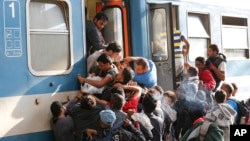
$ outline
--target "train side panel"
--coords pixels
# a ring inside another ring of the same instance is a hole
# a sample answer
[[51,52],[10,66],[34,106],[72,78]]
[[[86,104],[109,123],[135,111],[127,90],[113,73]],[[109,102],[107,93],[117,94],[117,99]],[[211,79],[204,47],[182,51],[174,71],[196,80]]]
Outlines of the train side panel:
[[85,52],[85,44],[84,40],[85,26],[83,22],[85,21],[84,10],[84,3],[80,0],[65,0],[69,8],[69,19],[71,24],[70,28],[71,46],[72,50],[71,55],[72,62],[67,73],[63,73],[55,75],[51,75],[37,76],[31,73],[28,62],[29,62],[28,51],[27,30],[29,28],[26,21],[30,17],[26,17],[26,10],[29,5],[29,1],[21,0],[5,0],[0,2],[0,9],[4,12],[1,12],[0,27],[0,83],[0,107],[1,115],[0,127],[1,125],[0,134],[0,140],[8,141],[15,140],[25,141],[28,140],[45,140],[52,141],[53,139],[49,123],[51,116],[50,109],[50,105],[54,100],[66,101],[74,97],[79,89],[79,84],[77,78],[77,74],[85,75],[85,60],[84,56]]

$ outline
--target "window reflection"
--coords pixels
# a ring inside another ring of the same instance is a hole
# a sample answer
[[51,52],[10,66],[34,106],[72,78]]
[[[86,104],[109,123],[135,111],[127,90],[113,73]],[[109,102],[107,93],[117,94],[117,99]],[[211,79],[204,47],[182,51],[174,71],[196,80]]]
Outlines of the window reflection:
[[152,37],[151,41],[152,55],[153,60],[156,61],[167,60],[168,56],[167,55],[167,39],[166,22],[166,14],[164,9],[153,9],[155,10],[151,11],[152,23]]

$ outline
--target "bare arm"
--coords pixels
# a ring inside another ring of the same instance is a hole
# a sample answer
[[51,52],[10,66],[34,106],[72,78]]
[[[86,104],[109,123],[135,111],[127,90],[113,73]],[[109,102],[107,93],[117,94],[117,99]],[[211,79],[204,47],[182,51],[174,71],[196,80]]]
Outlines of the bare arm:
[[82,77],[79,75],[78,74],[78,79],[80,83],[84,83],[85,82],[89,84],[99,88],[104,86],[113,80],[110,78],[112,77],[106,76],[99,81],[100,80],[93,80]]
[[123,59],[124,61],[130,63],[128,62],[135,61],[136,61],[144,57],[134,57],[130,56],[128,57],[127,57]]
[[137,86],[133,86],[123,85],[119,83],[118,83],[114,86],[116,87],[120,87],[124,89],[125,90],[129,90],[134,92],[134,96],[136,96],[140,97],[141,95],[142,90],[141,87]]
[[211,68],[220,80],[224,81],[225,79],[225,71],[221,71],[219,70],[214,66],[212,67]]
[[221,62],[218,67],[219,68],[215,67],[212,63],[210,63],[209,68],[210,69],[214,72],[219,79],[223,81],[225,80],[225,70],[226,66],[224,62]]
[[95,101],[103,105],[108,105],[108,102],[105,100],[100,99],[93,95],[92,96],[97,100]]

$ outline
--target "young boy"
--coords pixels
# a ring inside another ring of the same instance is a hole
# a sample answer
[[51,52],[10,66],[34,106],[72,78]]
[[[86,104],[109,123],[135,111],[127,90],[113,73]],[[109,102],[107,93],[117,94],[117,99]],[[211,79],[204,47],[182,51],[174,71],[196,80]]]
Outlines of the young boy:
[[235,120],[236,112],[230,105],[226,103],[226,97],[227,99],[226,92],[222,90],[217,90],[214,97],[215,101],[215,105],[214,106],[211,110],[206,113],[206,120],[207,120],[211,121],[215,123],[222,129],[223,129],[224,133],[224,139],[225,141],[229,141],[230,139],[230,125],[232,125],[233,124]]
[[203,57],[197,57],[195,60],[195,65],[198,69],[199,71],[198,75],[200,80],[202,83],[199,84],[204,88],[208,90],[212,90],[211,91],[215,88],[216,83],[211,72],[210,71],[206,66],[205,63],[205,58]]
[[[223,81],[225,80],[226,66],[226,56],[220,53],[219,54],[219,49],[217,45],[215,44],[211,44],[208,48],[207,52],[208,58],[206,61],[206,64],[207,66],[210,70],[211,71],[214,78],[216,82],[216,85],[214,90],[212,91],[216,91],[216,90],[220,85],[221,81]],[[221,57],[222,55],[223,57],[223,58]]]
[[177,91],[179,94],[183,94],[190,97],[194,97],[198,91],[199,78],[198,77],[198,69],[195,67],[189,66],[187,71],[187,75],[181,83],[179,87],[178,86]]

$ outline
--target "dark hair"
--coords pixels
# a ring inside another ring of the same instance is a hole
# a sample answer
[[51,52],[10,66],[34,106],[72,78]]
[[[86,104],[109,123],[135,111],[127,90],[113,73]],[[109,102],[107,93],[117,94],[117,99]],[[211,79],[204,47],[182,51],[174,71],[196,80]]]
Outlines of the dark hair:
[[81,101],[81,105],[79,106],[83,109],[87,109],[90,110],[95,108],[96,106],[96,101],[94,97],[88,94],[86,95],[84,95]]
[[113,93],[115,94],[112,94],[111,101],[112,107],[116,110],[121,110],[125,102],[125,98],[121,95],[117,93]]
[[118,52],[119,54],[122,50],[122,47],[116,42],[112,42],[110,43],[109,43],[105,50],[107,51],[112,50],[114,52]]
[[190,66],[188,70],[187,70],[190,75],[193,76],[197,76],[198,74],[198,69],[195,67]]
[[53,116],[52,121],[54,123],[56,123],[58,119],[58,117],[61,113],[61,109],[63,106],[62,102],[56,101],[55,101],[51,104],[50,109]]
[[101,62],[105,64],[108,64],[106,63],[111,64],[112,64],[112,59],[110,58],[111,57],[104,53],[102,54],[97,58],[97,62]]
[[198,61],[202,63],[203,64],[205,64],[205,58],[200,56],[196,58],[195,61]]
[[108,21],[108,17],[104,12],[100,12],[99,14],[98,12],[94,18],[95,21],[95,19],[98,20],[103,20]]
[[216,44],[212,44],[208,47],[213,51],[214,51],[218,52],[216,53],[219,54],[219,49],[217,45]]
[[236,84],[236,82],[235,84],[234,82],[230,84],[233,86],[234,90],[238,90],[238,88]]
[[112,87],[110,91],[111,94],[118,94],[125,98],[125,93],[123,88],[119,87]]
[[229,83],[224,82],[222,85],[224,85],[225,88],[227,92],[231,95],[234,90],[233,86]]
[[145,113],[147,114],[151,114],[155,109],[157,105],[157,101],[156,100],[153,96],[155,94],[148,92],[144,97],[142,101],[143,108]]
[[225,91],[221,90],[218,90],[215,92],[215,96],[214,97],[217,103],[223,103],[226,98],[226,94]]
[[200,101],[194,98],[188,100],[191,100],[187,103],[191,105],[187,105],[188,111],[187,111],[190,116],[190,119],[193,123],[197,118],[205,116],[206,113],[204,104]]
[[125,67],[127,68],[124,68],[122,73],[124,80],[123,79],[123,84],[127,84],[130,80],[132,80],[134,76],[134,71],[129,67]]
[[174,104],[177,100],[177,96],[174,91],[172,91],[168,90],[170,91],[165,91],[163,95],[166,97],[169,97],[172,101]]
[[159,85],[155,85],[157,86],[152,87],[159,92],[161,94],[165,93],[164,92],[163,88]]
[[144,58],[140,58],[136,61],[136,65],[142,66],[144,68],[142,69],[149,68],[149,64],[147,60]]
[[223,53],[219,53],[219,49],[217,45],[216,44],[212,44],[208,47],[213,51],[216,51],[219,56],[223,59],[223,61],[227,62],[226,57]]

